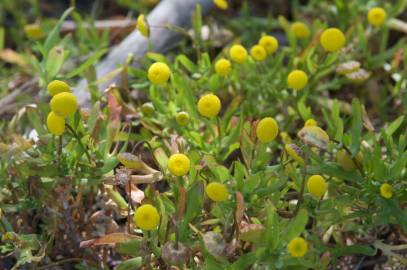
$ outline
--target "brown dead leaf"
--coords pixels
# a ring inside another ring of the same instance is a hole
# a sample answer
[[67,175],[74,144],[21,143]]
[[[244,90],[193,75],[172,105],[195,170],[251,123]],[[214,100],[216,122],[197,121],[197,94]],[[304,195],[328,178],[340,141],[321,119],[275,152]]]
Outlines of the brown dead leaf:
[[124,243],[135,239],[139,239],[141,238],[137,236],[124,233],[111,233],[113,234],[108,234],[96,239],[92,239],[80,242],[80,248],[84,248],[101,245],[114,245],[120,243]]
[[26,67],[27,65],[26,61],[23,58],[20,54],[11,49],[9,49],[7,48],[0,51],[0,59],[6,62],[13,64],[15,64],[22,67]]

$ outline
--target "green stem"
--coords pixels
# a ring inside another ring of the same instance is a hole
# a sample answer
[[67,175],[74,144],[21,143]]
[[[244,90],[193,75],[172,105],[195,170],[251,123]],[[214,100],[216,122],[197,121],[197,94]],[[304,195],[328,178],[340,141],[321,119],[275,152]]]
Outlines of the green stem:
[[90,155],[87,149],[83,144],[79,136],[73,128],[68,124],[66,124],[66,126],[78,142],[81,147],[85,153],[89,162],[93,164],[93,160],[92,160]]
[[300,195],[297,203],[296,208],[294,212],[294,216],[296,216],[300,209],[300,207],[304,200],[305,182],[306,182],[307,172],[307,155],[305,152],[304,157],[303,174],[302,182],[301,184]]

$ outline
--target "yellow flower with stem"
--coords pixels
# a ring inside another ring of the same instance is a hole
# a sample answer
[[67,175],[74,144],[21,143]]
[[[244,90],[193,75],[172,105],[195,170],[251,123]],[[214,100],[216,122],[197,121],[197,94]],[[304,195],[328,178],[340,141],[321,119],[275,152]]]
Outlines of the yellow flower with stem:
[[57,94],[64,92],[71,92],[70,87],[66,82],[58,80],[53,80],[48,84],[47,89],[48,93],[52,96],[54,96]]
[[317,122],[313,119],[311,118],[305,121],[307,122],[304,123],[304,127],[317,126]]
[[215,64],[215,72],[219,75],[223,76],[227,76],[230,73],[231,69],[231,62],[228,60],[224,58],[220,58]]
[[258,42],[260,46],[264,47],[267,53],[267,54],[271,54],[275,52],[278,49],[279,45],[278,40],[274,37],[269,35],[265,35],[260,38],[259,42]]
[[329,52],[336,52],[343,48],[346,42],[346,40],[345,36],[342,31],[337,28],[329,28],[325,30],[324,30],[320,38],[320,43],[325,50]]
[[190,161],[188,157],[184,154],[178,153],[179,154],[174,154],[170,156],[169,160],[167,165],[169,170],[173,175],[178,176],[183,176],[187,174],[189,172],[190,168]]
[[162,62],[156,62],[149,67],[148,72],[148,77],[151,83],[155,85],[160,85],[164,84],[169,80],[171,73],[171,71],[167,64],[166,64]]
[[226,10],[228,8],[228,4],[227,0],[213,0],[213,2],[217,8],[218,7],[219,9]]
[[278,125],[274,118],[270,117],[266,117],[259,121],[256,128],[256,135],[258,139],[261,143],[265,143],[273,141],[276,137],[278,133],[279,130]]
[[392,198],[393,194],[393,188],[390,184],[386,183],[385,183],[380,186],[380,194],[383,198],[388,199]]
[[150,34],[150,31],[148,23],[144,15],[145,14],[140,14],[137,19],[137,28],[140,33],[145,37],[148,38]]
[[62,92],[57,94],[51,99],[50,104],[51,110],[56,114],[63,117],[67,117],[73,115],[77,109],[77,101],[76,96],[69,92]]
[[159,224],[160,220],[160,216],[156,208],[150,204],[144,204],[136,209],[134,216],[134,221],[136,225],[137,226],[144,230],[153,230],[157,228]]
[[307,181],[307,186],[308,190],[314,197],[319,198],[326,192],[327,188],[327,184],[325,179],[320,175],[313,175],[309,177]]
[[49,131],[54,135],[58,136],[62,134],[64,134],[63,133],[65,129],[65,119],[51,111],[48,115],[47,120],[47,126]]
[[310,33],[310,31],[307,25],[301,22],[294,22],[291,26],[290,28],[294,35],[297,39],[305,39],[309,37]]
[[308,77],[306,73],[304,71],[300,70],[295,70],[290,72],[287,78],[287,83],[289,87],[295,90],[302,90],[307,85],[308,81]]
[[219,114],[221,107],[221,102],[219,98],[216,95],[212,94],[207,94],[202,96],[199,100],[197,105],[199,113],[203,116],[209,118],[215,117]]
[[240,64],[244,63],[247,59],[248,55],[247,50],[241,45],[240,45],[236,44],[238,45],[233,45],[230,49],[229,53],[232,60]]
[[287,249],[291,256],[299,258],[300,257],[304,257],[308,250],[308,245],[306,241],[301,237],[296,237],[290,241],[287,247]]
[[383,25],[386,19],[387,15],[386,11],[383,8],[379,7],[375,7],[371,9],[370,9],[367,16],[368,22],[372,25],[377,27]]
[[188,124],[189,120],[189,114],[186,112],[182,111],[182,112],[177,113],[176,118],[176,122],[181,126],[186,126]]
[[211,182],[213,183],[208,184],[206,188],[206,193],[208,197],[212,200],[216,202],[221,202],[227,200],[228,198],[229,193],[227,188],[224,184],[216,182]]
[[264,47],[260,45],[255,45],[251,48],[250,53],[251,55],[254,60],[258,61],[262,61],[267,58],[267,53]]

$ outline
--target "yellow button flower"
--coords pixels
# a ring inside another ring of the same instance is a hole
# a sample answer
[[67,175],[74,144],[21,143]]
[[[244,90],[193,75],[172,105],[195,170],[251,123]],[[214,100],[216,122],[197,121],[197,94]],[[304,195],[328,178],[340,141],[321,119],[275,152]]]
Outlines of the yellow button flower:
[[387,15],[386,11],[382,8],[380,7],[376,7],[369,10],[367,17],[369,23],[374,26],[380,26],[385,22]]
[[171,173],[176,176],[183,176],[187,174],[189,172],[190,168],[190,162],[189,158],[186,155],[178,153],[180,154],[175,154],[171,155],[168,161],[168,168]]
[[168,80],[170,76],[171,72],[169,66],[162,62],[157,62],[153,64],[149,67],[148,73],[148,77],[151,82],[152,83],[156,85],[165,84]]
[[295,90],[301,90],[307,85],[308,81],[308,77],[306,73],[304,71],[300,70],[295,70],[291,72],[290,72],[287,78],[287,83],[289,87],[294,89]]
[[201,115],[209,118],[217,116],[219,114],[221,107],[221,102],[219,98],[215,95],[213,94],[206,94],[201,97],[198,102],[197,107],[198,105],[198,110]]
[[327,28],[322,34],[320,38],[320,43],[325,50],[329,52],[334,52],[338,51],[342,48],[344,47],[346,40],[344,35],[342,31],[336,28]]
[[137,28],[138,30],[144,37],[148,38],[150,34],[149,26],[147,20],[146,20],[144,15],[142,14],[140,14],[137,19]]
[[257,61],[262,61],[266,58],[267,54],[265,48],[262,46],[260,45],[256,45],[251,48],[250,53],[253,59]]
[[45,36],[45,32],[43,30],[40,25],[36,24],[27,24],[29,25],[25,25],[24,30],[25,33],[28,38],[34,40],[39,39]]
[[277,135],[279,130],[278,125],[274,118],[270,117],[266,117],[259,121],[256,128],[256,135],[259,141],[263,143],[271,142],[275,139]]
[[293,22],[295,23],[291,24],[291,30],[296,38],[299,39],[305,39],[309,37],[310,33],[310,31],[307,25],[301,22]]
[[51,99],[50,104],[51,110],[56,114],[63,117],[66,117],[74,114],[77,109],[77,100],[75,96],[72,93],[68,92],[64,92],[57,94]]
[[229,193],[227,188],[224,184],[216,182],[211,182],[213,183],[208,184],[206,188],[206,193],[208,197],[212,200],[216,202],[221,202],[227,200],[228,198]]
[[264,35],[266,36],[262,36],[259,41],[259,45],[260,45],[266,49],[267,54],[271,54],[275,52],[278,48],[279,44],[277,39],[275,37],[268,35]]
[[313,118],[309,119],[305,122],[304,127],[317,126],[317,122],[313,119],[311,119]]
[[189,116],[187,112],[182,111],[182,112],[177,113],[176,118],[176,122],[181,126],[186,126],[188,124],[189,120]]
[[301,150],[297,145],[293,144],[285,144],[285,150],[286,152],[289,156],[300,164],[303,165],[304,163],[303,154]]
[[66,82],[58,80],[53,80],[48,84],[47,89],[48,93],[52,96],[54,96],[62,92],[70,92],[70,87]]
[[134,221],[136,225],[137,226],[144,230],[152,230],[157,228],[159,224],[160,220],[160,216],[156,208],[153,206],[149,204],[144,204],[136,209],[134,216]]
[[213,0],[213,2],[219,9],[226,10],[228,8],[228,4],[227,0]]
[[387,183],[385,183],[380,186],[380,195],[384,198],[388,199],[392,198],[393,194],[393,189],[391,185]]
[[220,75],[225,76],[229,74],[231,70],[231,62],[228,60],[224,58],[220,58],[215,64],[215,69],[216,73]]
[[315,197],[319,198],[325,193],[327,189],[327,185],[326,181],[322,176],[318,175],[313,175],[309,177],[307,181],[307,187],[309,192]]
[[230,50],[229,53],[232,60],[240,64],[245,62],[248,56],[247,50],[241,45],[233,45]]
[[65,129],[65,119],[62,117],[57,115],[53,112],[51,112],[48,114],[47,121],[47,125],[48,129],[50,132],[51,133],[58,136],[62,134],[64,134],[63,133]]
[[153,104],[151,102],[148,102],[144,103],[141,107],[141,111],[144,113],[142,114],[148,115],[153,113],[155,109]]
[[306,241],[304,239],[300,237],[296,237],[290,241],[287,247],[288,251],[292,257],[302,257],[307,253],[308,249],[308,245]]

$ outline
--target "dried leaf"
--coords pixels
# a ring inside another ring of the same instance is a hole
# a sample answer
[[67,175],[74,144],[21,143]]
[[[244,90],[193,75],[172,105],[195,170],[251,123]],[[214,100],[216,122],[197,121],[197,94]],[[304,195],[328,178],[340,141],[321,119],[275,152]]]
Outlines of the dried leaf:
[[100,238],[83,241],[80,244],[80,248],[84,248],[101,245],[114,245],[120,243],[124,243],[135,239],[139,239],[141,238],[137,236],[124,233],[113,233],[100,237]]

